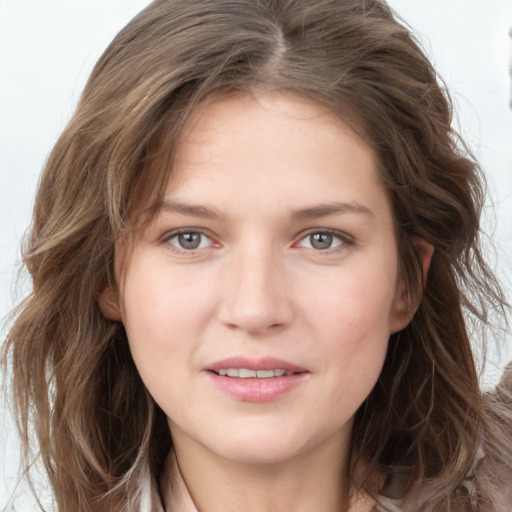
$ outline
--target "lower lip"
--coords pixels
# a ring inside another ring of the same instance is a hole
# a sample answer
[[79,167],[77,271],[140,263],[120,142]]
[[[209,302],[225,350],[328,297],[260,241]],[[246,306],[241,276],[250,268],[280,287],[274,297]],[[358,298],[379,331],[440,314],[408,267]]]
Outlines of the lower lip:
[[221,376],[209,370],[208,374],[211,381],[218,389],[231,396],[242,401],[253,402],[266,402],[275,400],[290,392],[297,387],[307,378],[308,372],[297,373],[292,375],[262,379],[253,378],[245,379]]

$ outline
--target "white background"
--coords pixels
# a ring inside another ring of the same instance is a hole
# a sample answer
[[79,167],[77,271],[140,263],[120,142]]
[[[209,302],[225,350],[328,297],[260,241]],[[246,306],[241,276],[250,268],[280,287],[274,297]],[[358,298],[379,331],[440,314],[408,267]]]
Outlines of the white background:
[[[15,289],[14,280],[19,261],[19,243],[30,220],[30,212],[39,174],[48,153],[70,116],[86,78],[96,60],[117,31],[150,2],[142,0],[0,0],[0,319],[3,324],[9,311],[27,288],[22,281]],[[508,63],[510,56],[509,28],[512,24],[512,1],[506,0],[391,0],[390,4],[414,29],[452,92],[458,112],[457,125],[481,161],[489,177],[488,228],[497,246],[496,267],[510,293],[512,270],[512,113],[509,108],[510,94]],[[5,427],[0,430],[0,474],[0,512],[6,503],[15,483],[15,456],[17,449],[10,424],[5,419]],[[508,336],[501,364],[495,354],[487,371],[487,382],[495,381],[504,362],[512,358],[512,339]],[[36,508],[23,491],[16,510],[28,512]]]

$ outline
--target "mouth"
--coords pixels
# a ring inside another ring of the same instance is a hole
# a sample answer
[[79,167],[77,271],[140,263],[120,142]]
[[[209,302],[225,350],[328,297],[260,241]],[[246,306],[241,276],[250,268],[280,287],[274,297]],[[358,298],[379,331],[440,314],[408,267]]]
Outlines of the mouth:
[[243,368],[222,368],[218,370],[210,370],[215,374],[220,376],[233,378],[246,379],[269,379],[278,377],[289,376],[303,372],[288,371],[283,369],[265,370],[258,370]]
[[210,382],[219,390],[231,397],[244,402],[269,402],[283,397],[308,380],[310,372],[306,369],[285,361],[271,357],[254,359],[243,357],[235,357],[219,361],[204,369],[210,377]]
[[306,369],[284,360],[271,357],[258,358],[236,357],[232,357],[215,362],[204,369],[211,372],[219,376],[243,379],[265,379],[288,376],[294,375],[294,374],[307,372]]

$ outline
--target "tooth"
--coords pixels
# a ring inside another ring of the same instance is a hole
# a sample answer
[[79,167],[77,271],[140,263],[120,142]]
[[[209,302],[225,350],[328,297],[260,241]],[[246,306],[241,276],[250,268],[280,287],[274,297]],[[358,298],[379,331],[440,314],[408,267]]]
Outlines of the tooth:
[[227,369],[219,369],[216,373],[220,376],[225,376],[237,378],[257,378],[264,379],[276,377],[287,376],[292,375],[296,372],[290,371],[286,371],[281,369],[269,370],[255,370],[243,368],[238,369],[236,368],[231,368]]
[[257,371],[248,369],[242,368],[238,370],[238,377],[241,378],[255,378],[257,374]]
[[257,370],[256,372],[256,376],[259,378],[271,378],[275,376],[275,371],[273,370]]

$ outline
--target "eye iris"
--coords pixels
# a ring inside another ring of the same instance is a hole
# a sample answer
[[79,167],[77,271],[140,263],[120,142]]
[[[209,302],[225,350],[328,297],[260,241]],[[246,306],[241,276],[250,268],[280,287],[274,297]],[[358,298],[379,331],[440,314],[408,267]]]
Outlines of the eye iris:
[[330,248],[332,244],[333,239],[333,235],[328,233],[316,233],[311,235],[310,236],[310,242],[312,247],[316,249],[323,250]]
[[198,233],[183,233],[178,236],[178,241],[180,246],[185,249],[194,249],[198,248],[201,242],[201,235]]

